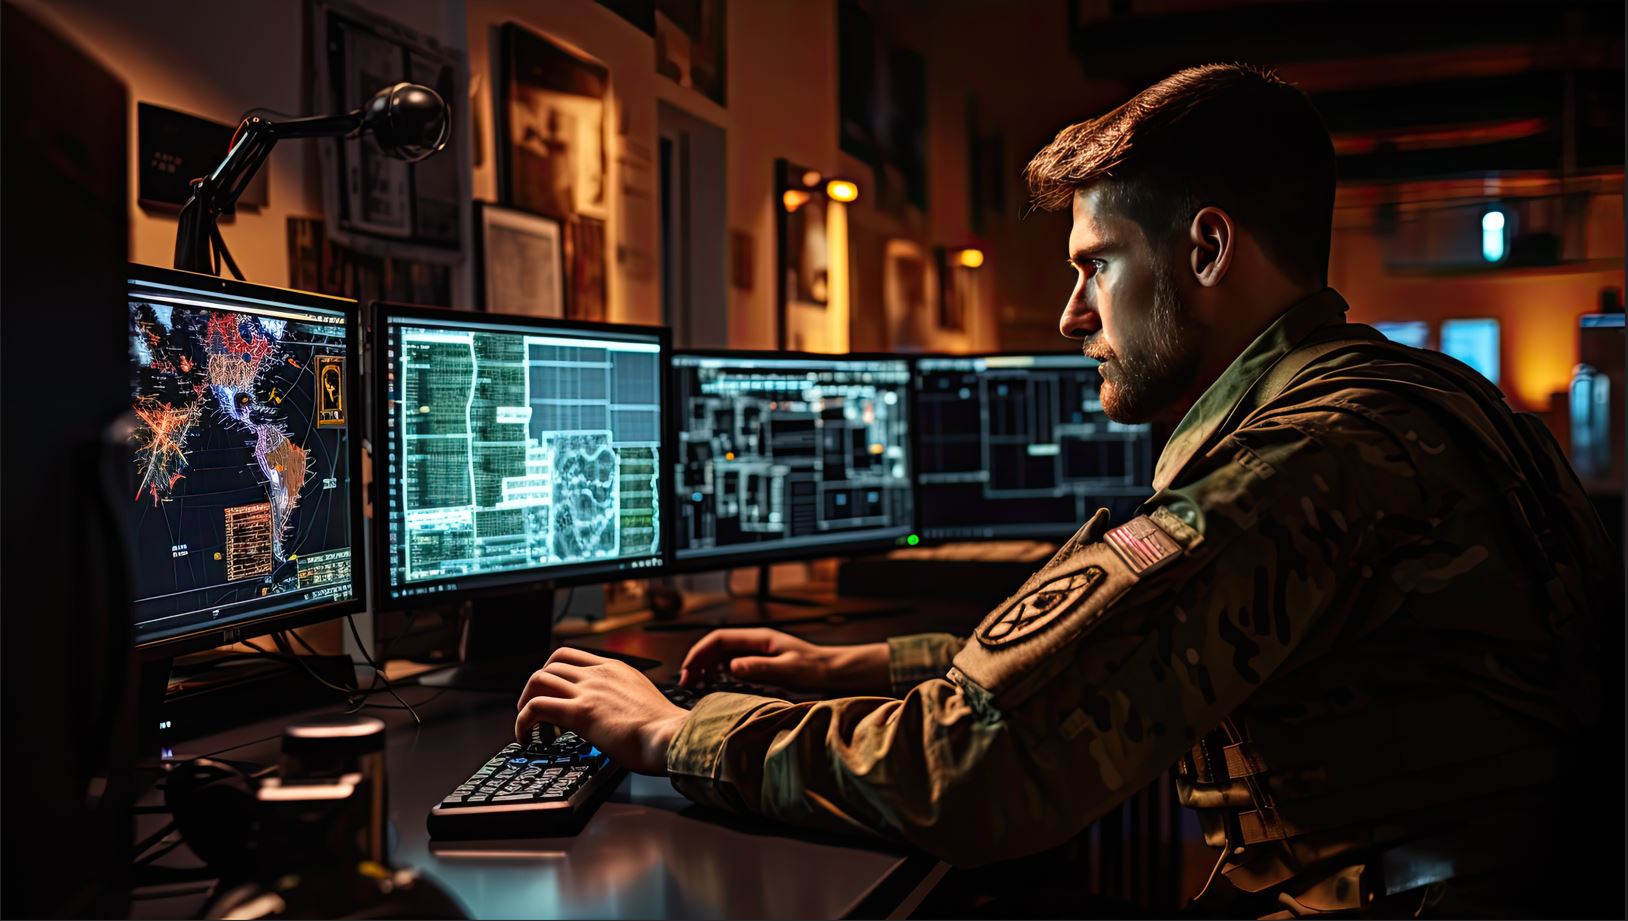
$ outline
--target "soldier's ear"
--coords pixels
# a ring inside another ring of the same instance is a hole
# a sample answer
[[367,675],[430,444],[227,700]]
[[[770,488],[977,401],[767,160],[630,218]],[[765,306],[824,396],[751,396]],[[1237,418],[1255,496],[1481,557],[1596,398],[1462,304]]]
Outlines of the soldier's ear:
[[1218,207],[1206,206],[1195,214],[1189,226],[1188,239],[1191,245],[1190,264],[1196,281],[1203,287],[1216,287],[1229,271],[1236,249],[1236,227],[1230,215]]

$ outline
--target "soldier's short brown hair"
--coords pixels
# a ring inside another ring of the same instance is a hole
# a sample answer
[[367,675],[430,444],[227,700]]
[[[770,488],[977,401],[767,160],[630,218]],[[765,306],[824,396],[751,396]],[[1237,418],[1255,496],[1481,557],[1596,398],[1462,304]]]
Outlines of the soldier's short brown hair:
[[1335,181],[1332,139],[1305,94],[1264,68],[1240,64],[1212,64],[1183,70],[1154,84],[1105,115],[1064,128],[1029,164],[1025,172],[1035,206],[1048,210],[1068,209],[1076,191],[1099,182],[1106,183],[1111,204],[1138,223],[1156,247],[1189,224],[1193,215],[1206,204],[1221,207],[1258,239],[1267,255],[1293,278],[1326,284]]

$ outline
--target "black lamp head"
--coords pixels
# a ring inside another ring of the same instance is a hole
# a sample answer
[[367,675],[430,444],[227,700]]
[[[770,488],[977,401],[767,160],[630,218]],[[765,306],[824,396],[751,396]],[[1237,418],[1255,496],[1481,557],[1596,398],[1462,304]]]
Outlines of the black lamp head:
[[362,107],[361,132],[371,132],[383,151],[389,156],[410,162],[419,161],[443,149],[449,138],[451,122],[447,105],[435,91],[423,85],[404,82],[380,89]]

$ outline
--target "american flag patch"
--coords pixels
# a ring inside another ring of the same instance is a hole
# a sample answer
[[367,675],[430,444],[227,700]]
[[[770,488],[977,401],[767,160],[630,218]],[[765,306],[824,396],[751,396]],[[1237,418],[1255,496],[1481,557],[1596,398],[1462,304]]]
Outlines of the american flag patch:
[[1125,524],[1111,529],[1102,538],[1126,563],[1137,576],[1157,568],[1181,553],[1181,546],[1146,516],[1138,516]]

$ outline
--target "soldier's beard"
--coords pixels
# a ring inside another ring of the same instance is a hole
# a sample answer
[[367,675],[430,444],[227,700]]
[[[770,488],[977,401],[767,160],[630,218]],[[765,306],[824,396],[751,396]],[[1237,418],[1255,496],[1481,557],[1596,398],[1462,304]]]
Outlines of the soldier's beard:
[[1104,363],[1101,369],[1103,378],[1100,397],[1104,412],[1113,420],[1124,423],[1142,423],[1172,406],[1190,387],[1197,373],[1201,333],[1183,302],[1169,266],[1162,260],[1154,266],[1153,306],[1142,328],[1120,338],[1118,349],[1108,345],[1100,336],[1085,345],[1084,354]]

